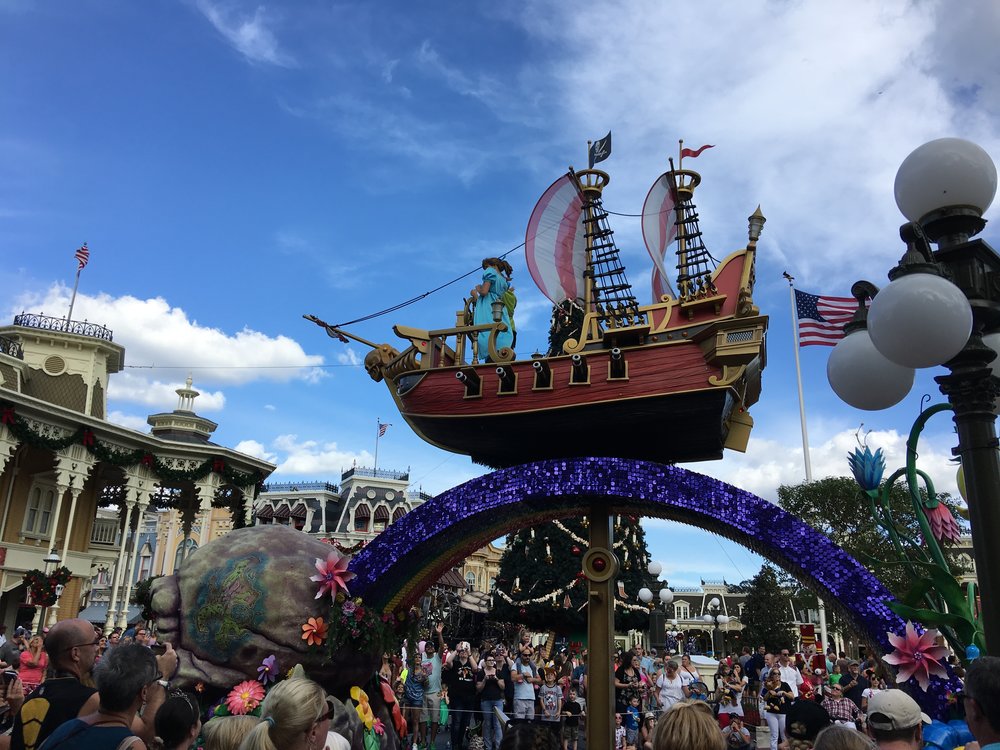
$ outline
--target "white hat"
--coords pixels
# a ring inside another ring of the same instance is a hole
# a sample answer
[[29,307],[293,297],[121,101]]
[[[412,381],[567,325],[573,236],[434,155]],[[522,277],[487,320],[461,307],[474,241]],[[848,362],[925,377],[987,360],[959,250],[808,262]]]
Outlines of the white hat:
[[867,714],[868,725],[876,730],[889,731],[911,728],[921,723],[930,724],[931,720],[928,715],[922,712],[919,706],[908,694],[898,689],[890,689],[876,693],[868,699]]

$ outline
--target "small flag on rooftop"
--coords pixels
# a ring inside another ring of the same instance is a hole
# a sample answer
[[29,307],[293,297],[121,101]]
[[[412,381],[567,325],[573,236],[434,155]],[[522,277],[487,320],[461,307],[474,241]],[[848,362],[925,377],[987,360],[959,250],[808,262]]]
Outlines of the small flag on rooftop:
[[78,262],[78,270],[82,270],[89,262],[90,253],[86,241],[82,246],[75,251],[75,257]]
[[589,168],[593,168],[596,163],[606,160],[610,156],[612,144],[611,143],[611,131],[605,137],[595,142],[590,146],[589,153]]

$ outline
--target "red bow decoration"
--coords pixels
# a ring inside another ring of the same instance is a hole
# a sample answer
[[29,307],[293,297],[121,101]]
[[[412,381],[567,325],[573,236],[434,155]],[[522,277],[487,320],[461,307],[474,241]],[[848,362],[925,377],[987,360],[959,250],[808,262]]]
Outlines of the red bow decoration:
[[82,438],[83,445],[86,447],[90,447],[94,446],[96,440],[94,433],[90,430],[84,430]]
[[13,424],[15,420],[15,413],[13,407],[5,407],[2,412],[2,416],[0,416],[0,421],[4,424]]
[[212,471],[216,473],[222,473],[225,468],[225,462],[221,459],[217,458],[213,460]]
[[153,465],[154,459],[153,454],[146,452],[141,459],[141,463],[145,466],[149,467]]

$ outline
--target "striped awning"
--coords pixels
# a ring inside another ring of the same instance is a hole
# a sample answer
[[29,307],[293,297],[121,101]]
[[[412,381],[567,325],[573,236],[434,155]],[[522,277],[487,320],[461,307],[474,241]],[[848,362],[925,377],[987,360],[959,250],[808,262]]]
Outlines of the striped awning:
[[274,514],[273,508],[269,505],[264,504],[257,512],[256,517],[263,519],[271,519]]

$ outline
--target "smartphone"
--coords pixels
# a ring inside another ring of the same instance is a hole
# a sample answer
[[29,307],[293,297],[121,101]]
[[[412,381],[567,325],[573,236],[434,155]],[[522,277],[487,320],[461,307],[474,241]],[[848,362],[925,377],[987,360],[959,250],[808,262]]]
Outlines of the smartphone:
[[163,643],[157,643],[149,647],[153,653],[157,655],[161,655],[165,653],[166,649],[166,645]]

